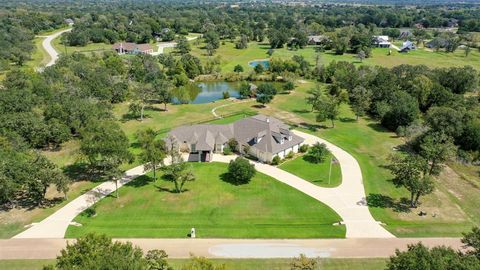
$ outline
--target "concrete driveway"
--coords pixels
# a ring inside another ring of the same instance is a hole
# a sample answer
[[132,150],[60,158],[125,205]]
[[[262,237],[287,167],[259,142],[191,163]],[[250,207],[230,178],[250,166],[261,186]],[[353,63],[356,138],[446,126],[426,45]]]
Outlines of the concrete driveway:
[[[342,177],[342,183],[336,188],[322,188],[292,174],[270,165],[254,162],[257,170],[306,194],[327,205],[340,215],[346,227],[346,238],[394,238],[394,236],[382,227],[371,215],[366,204],[362,175],[359,164],[352,156],[342,149],[324,140],[309,134],[294,130],[294,133],[304,138],[306,144],[313,144],[317,142],[325,143],[329,149],[337,159],[341,167]],[[63,238],[68,227],[76,216],[99,200],[116,190],[114,182],[104,182],[92,190],[72,201],[47,218],[14,237],[15,238]],[[139,166],[126,172],[125,176],[118,185],[120,187],[135,178],[145,173],[143,166]],[[212,160],[227,163],[238,156],[235,155],[227,156],[214,153]],[[184,156],[184,160],[188,160],[188,156]],[[164,163],[169,164],[168,159]]]
[[64,33],[72,31],[72,27],[68,29],[62,30],[46,36],[39,36],[41,37],[45,37],[45,38],[42,43],[43,48],[46,50],[50,57],[50,61],[44,66],[48,67],[54,65],[55,63],[58,59],[59,54],[53,47],[51,43],[54,39],[58,37]]
[[[354,157],[339,147],[320,138],[297,130],[292,130],[296,135],[305,138],[305,143],[310,145],[317,142],[324,143],[336,158],[339,162],[342,174],[342,182],[338,187],[332,188],[324,188],[313,184],[292,174],[273,166],[256,162],[252,162],[257,170],[278,180],[310,196],[327,205],[340,215],[346,227],[346,238],[392,238],[396,237],[382,227],[372,216],[366,204],[366,198],[360,166]],[[218,155],[213,155],[213,161],[222,162],[228,162],[237,156],[226,156]]]

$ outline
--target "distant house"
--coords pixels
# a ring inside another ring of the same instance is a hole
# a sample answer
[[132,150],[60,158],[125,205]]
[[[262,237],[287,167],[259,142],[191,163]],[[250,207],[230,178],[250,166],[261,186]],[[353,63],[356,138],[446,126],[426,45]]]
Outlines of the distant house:
[[307,37],[308,39],[308,44],[311,45],[320,45],[328,41],[329,40],[327,36],[323,35],[312,35]]
[[389,37],[384,35],[380,35],[382,36],[373,36],[372,44],[377,47],[380,48],[389,48],[391,44],[389,41]]
[[399,51],[400,52],[408,52],[412,50],[415,50],[416,49],[416,45],[412,42],[407,40],[408,41],[403,42],[403,44]]
[[139,44],[127,42],[122,42],[120,43],[115,43],[112,48],[119,54],[149,54],[153,53],[153,49],[151,45],[149,44]]
[[64,23],[70,26],[72,26],[74,23],[73,19],[68,18],[64,20]]
[[229,140],[233,139],[238,142],[239,151],[252,156],[263,162],[271,162],[276,155],[283,159],[290,152],[297,152],[304,139],[294,134],[290,131],[288,126],[279,120],[275,118],[263,115],[257,115],[255,116],[242,119],[230,124],[225,125],[203,124],[188,126],[183,126],[173,129],[166,140],[167,144],[175,147],[180,151],[190,153],[189,161],[201,161],[210,162],[212,153],[221,153],[227,145]]

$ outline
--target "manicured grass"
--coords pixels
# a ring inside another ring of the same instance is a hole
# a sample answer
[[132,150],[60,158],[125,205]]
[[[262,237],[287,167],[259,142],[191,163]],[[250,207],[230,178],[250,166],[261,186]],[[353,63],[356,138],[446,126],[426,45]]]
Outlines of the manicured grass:
[[[289,270],[291,259],[210,259],[215,264],[225,264],[228,270],[257,270],[261,269],[280,270]],[[353,270],[377,270],[384,269],[386,265],[386,259],[319,259],[319,265],[322,270],[342,270],[346,269]],[[0,260],[0,269],[7,270],[39,270],[45,265],[54,264],[56,260]],[[185,264],[189,261],[185,259],[168,259],[169,263],[175,270],[179,270]]]
[[70,54],[76,52],[90,53],[108,51],[108,50],[112,50],[112,44],[100,43],[90,43],[85,46],[64,46],[61,42],[61,36],[59,36],[52,41],[52,45],[56,51],[60,53],[60,54],[64,54],[66,50],[67,54]]
[[330,182],[329,179],[330,164],[334,155],[330,154],[325,158],[324,162],[316,164],[307,160],[309,159],[304,155],[300,155],[295,158],[291,160],[287,160],[278,167],[303,179],[311,182],[316,185],[324,187],[335,187],[341,184],[342,180],[341,175],[340,165],[337,163],[332,163],[330,179]]
[[[312,82],[297,83],[297,88],[289,95],[277,95],[271,104],[267,108],[255,109],[260,113],[272,115],[290,123],[304,123],[312,125],[316,130],[302,130],[312,133],[341,147],[355,157],[361,166],[366,192],[371,203],[370,210],[375,219],[387,224],[386,228],[397,236],[404,237],[410,237],[461,236],[462,232],[470,231],[472,225],[480,225],[480,198],[477,194],[480,188],[471,183],[480,183],[479,167],[465,166],[453,166],[453,170],[446,170],[436,181],[436,190],[433,194],[420,198],[422,203],[419,208],[408,210],[402,206],[401,200],[409,196],[408,191],[402,188],[396,188],[391,182],[391,176],[385,165],[389,163],[388,158],[393,152],[396,147],[405,142],[395,134],[385,129],[375,119],[362,118],[357,122],[354,115],[348,106],[342,104],[340,116],[332,129],[330,122],[320,123],[315,122],[315,114],[310,111],[310,107],[305,103],[306,91],[316,85]],[[237,105],[238,110],[249,107],[255,103]],[[429,215],[421,217],[417,214],[421,211],[426,211]],[[217,112],[222,113],[222,109]],[[436,217],[431,216],[435,213]]]
[[172,193],[173,183],[160,180],[153,184],[148,177],[141,177],[120,189],[120,198],[108,197],[96,204],[97,217],[78,216],[75,221],[84,225],[80,227],[70,226],[65,237],[76,237],[91,232],[104,233],[113,237],[186,237],[192,227],[196,228],[198,238],[216,237],[239,238],[316,238],[345,237],[345,226],[334,226],[333,223],[338,222],[341,218],[328,207],[296,190],[265,175],[258,173],[249,184],[236,186],[226,181],[227,164],[215,163],[192,163],[197,180],[186,184],[187,191],[180,194]]
[[[275,49],[272,58],[290,59],[295,55],[303,56],[311,65],[315,65],[318,56],[319,63],[323,64],[327,64],[333,61],[345,61],[353,63],[356,65],[378,65],[387,67],[391,67],[403,64],[420,65],[425,65],[432,68],[470,65],[476,69],[480,69],[480,53],[476,50],[472,50],[469,56],[465,58],[464,49],[458,49],[455,53],[435,52],[422,48],[406,53],[399,53],[395,49],[391,49],[392,53],[388,55],[389,49],[381,48],[372,48],[372,57],[366,59],[361,62],[357,59],[355,54],[347,53],[343,55],[336,55],[331,51],[317,52],[315,46],[309,46],[305,48],[297,50],[290,50],[286,48]],[[233,72],[233,68],[238,64],[242,65],[247,72],[254,69],[247,64],[253,60],[258,59],[271,58],[267,53],[270,47],[267,43],[250,42],[247,49],[240,50],[235,48],[235,44],[231,42],[225,41],[212,57],[218,57],[221,61],[220,65],[223,73],[229,72]],[[205,44],[200,41],[198,45],[192,47],[192,54],[204,60],[211,57],[206,55]]]

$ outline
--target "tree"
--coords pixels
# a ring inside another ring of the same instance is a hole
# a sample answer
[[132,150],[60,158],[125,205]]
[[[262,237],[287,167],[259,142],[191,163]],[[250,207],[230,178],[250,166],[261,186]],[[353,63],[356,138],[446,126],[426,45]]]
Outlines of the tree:
[[145,130],[137,132],[137,139],[139,143],[142,150],[140,157],[141,161],[145,164],[145,170],[152,169],[153,173],[153,180],[156,181],[156,171],[159,166],[163,165],[164,159],[166,158],[167,152],[165,141],[161,139],[156,139],[157,135],[155,131],[149,128]]
[[282,88],[286,91],[289,92],[293,90],[294,90],[295,86],[295,84],[293,82],[289,81],[288,82],[284,84]]
[[402,156],[396,155],[391,158],[390,170],[394,176],[393,183],[398,187],[405,187],[410,193],[410,206],[414,208],[417,207],[420,196],[430,194],[434,189],[434,184],[431,178],[427,173],[428,169],[428,163],[424,158],[418,155],[409,154],[411,155]]
[[163,104],[164,104],[164,110],[167,111],[167,104],[172,102],[173,98],[172,87],[171,83],[167,81],[156,81],[153,86],[155,91],[154,96],[159,100],[157,101]]
[[260,63],[257,63],[257,64],[254,68],[255,73],[260,74],[262,74],[265,70],[264,66]]
[[258,88],[256,94],[256,101],[260,103],[264,106],[265,104],[270,103],[272,99],[273,99],[277,92],[277,91],[274,85],[272,84],[266,83],[262,83]]
[[315,109],[317,113],[316,117],[316,121],[318,122],[322,122],[328,120],[326,119],[331,120],[332,128],[336,127],[335,126],[334,120],[336,119],[339,113],[339,104],[338,100],[334,97],[330,95],[326,95],[321,97],[319,101],[316,105]]
[[228,167],[228,177],[231,178],[232,182],[235,184],[244,184],[249,183],[251,179],[255,176],[256,172],[254,165],[252,164],[246,159],[242,157],[237,157],[235,160],[231,160]]
[[382,125],[383,125],[391,130],[396,131],[399,126],[408,126],[418,118],[420,113],[418,104],[417,100],[407,93],[396,91],[392,96],[388,103],[389,107],[388,111],[384,114],[381,120]]
[[134,92],[136,96],[136,98],[139,102],[140,108],[140,121],[143,121],[144,117],[144,111],[146,106],[155,96],[155,88],[151,87],[151,85],[142,85],[135,88]]
[[308,95],[306,98],[306,103],[310,105],[311,105],[311,110],[312,112],[318,107],[322,100],[323,94],[323,92],[319,85],[316,86],[316,87],[307,91]]
[[246,49],[248,46],[248,37],[245,35],[241,35],[240,39],[235,45],[236,48],[239,49]]
[[298,257],[294,257],[291,262],[290,265],[290,269],[293,270],[315,270],[317,266],[317,260],[313,259],[314,258],[309,258],[303,254],[299,254],[301,255]]
[[178,154],[172,154],[172,164],[166,168],[166,175],[170,180],[174,182],[175,186],[175,192],[179,193],[183,192],[184,183],[196,180],[195,179],[195,176],[189,163],[185,162],[181,156],[177,153]]
[[214,265],[210,260],[204,257],[197,257],[192,255],[189,261],[189,262],[182,266],[181,270],[225,270],[227,269],[225,264],[218,265]]
[[252,88],[250,84],[247,82],[243,82],[240,87],[239,93],[241,98],[243,99],[252,97],[254,93],[252,92]]
[[449,137],[442,133],[436,133],[430,132],[421,139],[420,146],[420,155],[424,157],[430,164],[429,175],[438,175],[442,169],[441,164],[454,157],[456,152],[456,148],[451,137]]
[[167,254],[162,250],[150,250],[145,257],[143,252],[139,247],[135,247],[129,242],[112,242],[112,239],[104,235],[88,234],[86,236],[78,238],[73,244],[67,244],[66,248],[60,251],[61,255],[57,257],[55,265],[44,267],[44,269],[53,269],[62,270],[77,269],[81,270],[100,269],[111,270],[120,269],[143,270],[147,269],[156,270],[173,270],[168,264],[167,259]]
[[91,165],[98,167],[102,167],[105,169],[112,164],[120,164],[124,162],[132,162],[133,157],[128,148],[130,145],[128,139],[117,123],[109,120],[92,121],[81,133],[82,135],[82,139],[80,145],[80,150],[88,159]]
[[364,51],[362,50],[361,50],[357,53],[356,57],[361,61],[359,62],[363,62],[363,61],[366,57],[366,55]]
[[353,89],[352,90],[350,94],[350,101],[352,109],[354,112],[356,116],[356,120],[358,121],[359,116],[364,116],[369,109],[371,104],[371,99],[372,95],[371,91],[367,90],[364,86],[358,86]]
[[207,43],[205,47],[206,51],[207,49],[207,54],[210,56],[214,55],[216,51],[215,47],[212,44],[208,43]]
[[181,36],[177,41],[176,50],[181,54],[187,54],[191,51],[191,47],[190,44],[185,36]]
[[327,148],[325,144],[317,142],[312,146],[309,149],[307,154],[306,155],[308,159],[314,163],[322,163],[330,152]]
[[234,68],[234,72],[239,73],[243,72],[244,71],[243,67],[239,64],[237,64]]
[[465,247],[471,249],[467,251],[467,254],[475,256],[479,261],[480,259],[480,227],[474,227],[471,232],[463,234],[462,242],[465,246]]
[[435,269],[462,269],[469,270],[478,269],[480,266],[480,260],[476,259],[475,257],[466,255],[460,252],[458,252],[449,247],[441,246],[434,247],[430,249],[421,243],[408,245],[407,251],[400,251],[397,249],[394,256],[392,256],[387,264],[387,270],[412,270]]
[[425,117],[425,121],[426,125],[430,128],[432,132],[439,133],[443,133],[448,136],[456,138],[461,136],[464,128],[463,123],[463,119],[465,114],[463,111],[448,107],[431,107],[427,112]]

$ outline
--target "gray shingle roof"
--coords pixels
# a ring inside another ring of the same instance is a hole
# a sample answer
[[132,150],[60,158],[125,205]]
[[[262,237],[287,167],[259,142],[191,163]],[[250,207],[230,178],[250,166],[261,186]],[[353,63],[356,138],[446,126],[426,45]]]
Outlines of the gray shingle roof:
[[290,132],[288,125],[273,117],[269,117],[264,115],[258,115],[251,117],[242,119],[227,125],[221,125],[205,124],[179,127],[172,130],[169,134],[175,137],[178,141],[192,144],[196,143],[196,149],[203,151],[213,151],[215,144],[225,144],[229,139],[233,138],[241,144],[248,144],[252,147],[265,152],[275,154],[296,145],[302,143],[304,139]]

